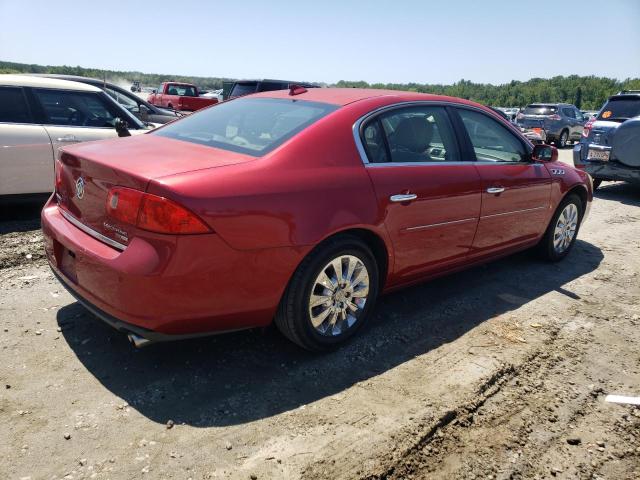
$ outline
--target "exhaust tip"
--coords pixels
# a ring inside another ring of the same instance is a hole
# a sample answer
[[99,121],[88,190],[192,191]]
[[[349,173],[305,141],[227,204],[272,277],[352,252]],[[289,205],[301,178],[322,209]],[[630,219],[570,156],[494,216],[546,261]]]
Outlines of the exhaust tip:
[[151,343],[151,341],[134,333],[129,333],[128,336],[129,341],[137,348],[141,348]]

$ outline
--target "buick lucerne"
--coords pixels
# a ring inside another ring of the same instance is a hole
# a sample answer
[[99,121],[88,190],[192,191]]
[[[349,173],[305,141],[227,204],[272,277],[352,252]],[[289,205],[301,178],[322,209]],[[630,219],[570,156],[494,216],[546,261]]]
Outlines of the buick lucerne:
[[557,161],[558,151],[549,145],[532,145],[515,127],[488,108],[458,98],[380,90],[293,87],[289,90],[259,93],[215,105],[140,136],[67,146],[56,164],[55,191],[41,214],[47,257],[56,276],[77,299],[100,318],[129,335],[135,345],[275,324],[289,339],[310,350],[326,350],[346,341],[368,322],[379,294],[535,246],[548,260],[557,261],[569,254],[593,198],[590,175]]

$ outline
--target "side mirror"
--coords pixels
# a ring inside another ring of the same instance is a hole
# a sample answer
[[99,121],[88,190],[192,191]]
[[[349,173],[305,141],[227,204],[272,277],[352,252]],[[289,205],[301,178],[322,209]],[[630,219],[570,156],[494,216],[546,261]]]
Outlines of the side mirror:
[[115,119],[115,123],[114,126],[117,133],[119,137],[124,137],[131,136],[131,134],[128,129],[128,125],[126,121],[124,121],[118,117],[118,118]]
[[556,147],[544,144],[538,144],[534,146],[532,154],[532,160],[540,162],[554,162],[558,160],[558,151]]

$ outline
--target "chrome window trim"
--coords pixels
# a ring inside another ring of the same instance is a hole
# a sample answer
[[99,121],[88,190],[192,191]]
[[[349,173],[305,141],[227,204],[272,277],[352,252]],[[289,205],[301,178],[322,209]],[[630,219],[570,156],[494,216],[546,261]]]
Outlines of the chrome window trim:
[[[414,165],[418,166],[441,165],[472,165],[483,164],[512,165],[521,164],[530,165],[536,163],[530,162],[517,162],[499,161],[495,162],[485,161],[470,161],[440,162],[436,161],[430,162],[411,162],[405,163],[395,162],[373,163],[369,162],[360,134],[360,130],[363,124],[372,117],[383,112],[396,109],[417,106],[435,106],[463,108],[479,112],[491,118],[486,111],[475,106],[461,103],[435,100],[425,100],[423,101],[409,101],[391,104],[380,107],[358,118],[354,123],[352,127],[352,132],[356,146],[361,160],[365,167],[378,166],[405,166]],[[531,150],[530,143],[513,125],[509,124],[504,128],[508,128],[523,144],[527,150]]]
[[78,220],[69,213],[59,206],[58,209],[64,218],[66,219],[75,226],[84,232],[93,237],[119,250],[123,251],[126,249],[126,245],[124,245],[110,238],[105,236],[85,225]]

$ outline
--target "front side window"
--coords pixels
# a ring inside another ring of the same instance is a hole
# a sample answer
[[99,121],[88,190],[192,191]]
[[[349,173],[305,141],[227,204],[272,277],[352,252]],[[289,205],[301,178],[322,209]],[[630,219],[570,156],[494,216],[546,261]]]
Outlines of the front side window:
[[264,155],[321,118],[337,109],[336,105],[298,100],[263,98],[244,98],[218,104],[213,107],[200,111],[169,124],[152,133],[161,136],[255,156]]
[[527,152],[522,142],[512,133],[493,119],[482,113],[465,109],[459,109],[458,111],[467,131],[475,153],[477,161],[506,162],[519,162],[526,161],[527,157]]
[[139,102],[134,101],[133,99],[113,89],[107,87],[103,90],[108,94],[121,105],[125,108],[131,112],[137,112],[139,108]]
[[30,123],[30,116],[28,108],[22,89],[18,87],[0,87],[0,122],[15,123]]
[[443,107],[433,106],[417,106],[393,110],[380,115],[365,125],[363,130],[364,142],[371,163],[389,162],[400,163],[415,163],[453,161],[459,160],[456,139],[446,111]]
[[250,94],[255,93],[257,88],[257,82],[247,82],[243,83],[236,83],[233,87],[231,93],[230,91],[230,96],[234,97],[238,97]]
[[[73,91],[34,89],[33,92],[44,110],[45,123],[50,125],[67,126],[101,127],[114,128],[116,118],[123,113],[118,111],[116,106],[111,104],[100,93]],[[127,120],[131,124],[130,118],[123,118]]]
[[565,116],[569,118],[576,118],[576,116],[574,110],[571,108],[563,108],[562,111],[564,115]]

